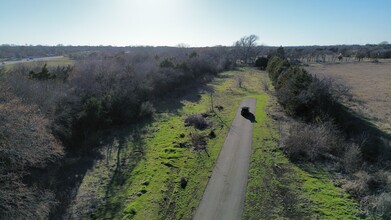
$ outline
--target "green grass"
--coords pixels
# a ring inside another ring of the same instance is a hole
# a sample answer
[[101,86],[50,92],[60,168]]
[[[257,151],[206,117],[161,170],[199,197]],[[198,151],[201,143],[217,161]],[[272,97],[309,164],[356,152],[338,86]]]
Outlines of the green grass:
[[[339,189],[334,187],[324,172],[311,166],[299,167],[289,162],[277,145],[278,137],[275,124],[266,113],[266,108],[273,100],[261,90],[261,78],[266,79],[266,73],[249,68],[220,74],[206,87],[182,99],[163,102],[156,106],[158,113],[153,121],[137,126],[108,142],[108,147],[101,150],[103,157],[85,176],[80,186],[78,196],[82,211],[88,207],[96,209],[93,213],[85,212],[83,218],[88,217],[95,219],[191,219],[198,205],[237,109],[244,98],[253,97],[257,98],[256,121],[254,130],[250,172],[244,214],[244,219],[278,219],[291,218],[302,219],[325,218],[337,219],[341,217],[350,219],[357,211],[357,206]],[[223,106],[224,110],[208,117],[213,126],[203,131],[198,131],[191,127],[184,127],[184,120],[188,114],[209,112],[210,106],[210,95],[207,91],[214,91],[213,98],[214,104]],[[208,140],[207,151],[196,152],[189,148],[179,148],[180,143],[189,143],[189,133],[194,132],[209,133],[213,128],[218,137]],[[240,74],[244,76],[243,88],[238,88],[235,77]],[[181,177],[187,179],[187,186],[183,189],[180,184]],[[182,133],[185,137],[181,138]]]
[[44,61],[38,61],[32,60],[15,64],[9,64],[1,65],[0,67],[4,67],[7,71],[12,69],[15,65],[22,64],[26,65],[30,64],[33,65],[37,63],[45,63],[50,67],[65,66],[70,65],[74,65],[75,61],[70,59],[69,57],[60,57],[55,59]]
[[[251,84],[255,83],[249,78],[255,73],[243,72],[228,72],[220,75],[220,78],[217,78],[208,86],[215,91],[213,97],[215,105],[222,105],[225,110],[217,113],[219,117],[211,117],[217,137],[208,141],[208,145],[207,152],[195,152],[186,148],[174,148],[175,142],[181,142],[179,135],[183,132],[187,137],[190,132],[197,132],[192,128],[185,128],[183,122],[186,115],[190,114],[207,112],[210,107],[210,97],[208,93],[202,93],[199,101],[182,101],[183,106],[177,114],[168,114],[161,120],[157,121],[155,125],[158,129],[153,138],[146,140],[147,148],[146,159],[142,161],[134,171],[137,175],[132,178],[132,183],[127,188],[126,194],[131,195],[131,199],[124,208],[124,213],[118,217],[133,217],[136,219],[164,219],[168,218],[183,219],[191,219],[194,212],[203,193],[205,187],[213,169],[214,164],[217,158],[237,109],[241,101],[249,93],[245,90],[237,88],[234,76],[236,74],[243,74],[248,75],[248,81],[247,90],[252,90]],[[187,179],[188,183],[185,189],[181,188],[179,182],[182,177]],[[149,180],[151,184],[147,187],[140,187],[141,183]],[[139,197],[136,195],[143,188],[148,192]],[[162,164],[170,164],[174,167],[168,167]],[[205,133],[209,133],[208,129]]]
[[76,62],[68,57],[62,57],[60,58],[46,61],[42,61],[42,62],[47,63],[48,66],[55,66],[53,67],[59,66],[74,65],[75,63]]
[[[279,135],[277,131],[277,123],[268,117],[267,112],[276,111],[272,106],[278,105],[272,97],[266,97],[265,101],[261,102],[257,102],[256,118],[259,123],[254,124],[252,152],[250,166],[250,168],[243,219],[356,219],[356,215],[359,211],[358,206],[349,196],[340,189],[334,186],[330,180],[330,176],[319,167],[309,164],[299,166],[290,162],[278,146],[279,139]],[[264,74],[264,80],[267,80]]]
[[[139,219],[165,219],[169,218],[182,219],[191,219],[194,212],[197,207],[212,171],[217,158],[237,109],[244,98],[250,95],[254,98],[259,72],[252,71],[234,71],[222,73],[217,77],[205,88],[181,100],[174,100],[163,102],[156,106],[158,113],[154,121],[138,128],[143,134],[141,139],[144,151],[142,159],[138,161],[136,165],[130,169],[121,171],[121,178],[116,178],[108,173],[108,167],[112,167],[117,159],[112,155],[108,157],[107,153],[105,159],[112,162],[97,162],[98,166],[91,170],[86,176],[81,184],[79,194],[85,195],[89,192],[98,194],[96,201],[105,200],[105,202],[98,202],[98,210],[89,216],[93,218],[124,219],[130,218]],[[214,91],[213,96],[214,104],[223,106],[224,110],[220,112],[216,110],[216,114],[212,113],[208,120],[214,125],[204,131],[198,131],[191,127],[184,127],[184,120],[189,114],[209,112],[210,106],[210,93],[205,91]],[[208,140],[207,152],[203,151],[197,152],[189,148],[181,148],[177,146],[181,143],[190,143],[189,133],[198,132],[207,134],[213,129],[218,137]],[[125,155],[131,155],[133,139],[129,139],[126,144],[121,145]],[[245,75],[244,89],[237,87],[235,78],[237,74]],[[187,182],[186,188],[181,188],[180,183],[181,178],[185,178]],[[97,181],[105,176],[99,187]],[[185,138],[180,138],[181,134],[185,134]],[[117,147],[113,146],[113,151],[116,152]],[[92,200],[86,199],[85,203]]]

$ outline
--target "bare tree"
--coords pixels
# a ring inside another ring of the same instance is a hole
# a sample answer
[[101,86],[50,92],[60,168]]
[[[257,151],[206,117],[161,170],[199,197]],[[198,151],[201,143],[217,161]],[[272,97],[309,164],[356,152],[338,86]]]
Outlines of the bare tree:
[[250,36],[245,36],[243,37],[239,40],[235,42],[235,47],[236,53],[238,58],[243,60],[244,62],[248,63],[248,62],[251,57],[255,57],[258,53],[256,49],[257,44],[256,42],[259,38],[258,36],[254,35],[248,35]]

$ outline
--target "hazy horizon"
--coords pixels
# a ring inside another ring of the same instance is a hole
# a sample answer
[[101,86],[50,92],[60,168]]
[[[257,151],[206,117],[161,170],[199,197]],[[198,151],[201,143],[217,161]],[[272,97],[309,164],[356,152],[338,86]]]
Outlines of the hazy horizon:
[[21,45],[34,45],[55,46],[61,44],[65,46],[159,46],[175,46],[182,44],[192,47],[230,46],[242,36],[253,34],[259,36],[258,44],[269,46],[304,46],[353,45],[378,44],[384,41],[391,42],[391,30],[388,23],[391,19],[391,1],[383,0],[354,0],[308,1],[304,0],[292,1],[283,0],[271,1],[264,0],[260,1],[247,0],[243,1],[171,0],[164,1],[144,0],[115,0],[111,1],[97,0],[75,0],[61,1],[39,0],[35,1],[21,0],[0,0],[2,11],[0,15],[0,24],[3,28],[3,32],[0,36],[0,44]]

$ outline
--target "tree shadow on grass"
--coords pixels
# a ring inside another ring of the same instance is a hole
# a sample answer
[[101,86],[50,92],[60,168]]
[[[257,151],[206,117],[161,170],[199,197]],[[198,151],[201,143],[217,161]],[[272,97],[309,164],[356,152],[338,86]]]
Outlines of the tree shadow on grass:
[[386,133],[375,126],[374,124],[353,112],[343,105],[338,105],[338,111],[334,111],[333,117],[336,123],[344,134],[346,139],[350,139],[356,142],[362,146],[363,157],[366,161],[373,162],[380,162],[383,160],[391,160],[391,135]]
[[[126,194],[122,193],[123,187],[128,183],[133,170],[144,157],[145,155],[145,144],[142,138],[142,125],[133,128],[128,132],[121,133],[121,132],[111,136],[108,147],[113,149],[107,149],[108,151],[112,150],[115,155],[115,159],[114,171],[112,171],[110,179],[104,190],[105,192],[104,201],[90,217],[97,218],[102,216],[114,218],[116,214],[120,212],[124,205],[126,198]],[[148,121],[141,124],[148,123],[150,122]]]
[[[50,172],[56,181],[52,188],[55,193],[56,198],[59,203],[50,213],[49,219],[62,219],[83,218],[86,213],[91,212],[88,210],[70,210],[71,206],[75,199],[85,176],[88,171],[92,169],[97,161],[107,159],[107,156],[116,149],[111,147],[106,151],[106,155],[102,154],[102,150],[103,146],[113,146],[114,140],[118,140],[117,163],[116,169],[113,176],[121,170],[120,162],[121,154],[123,147],[126,143],[125,138],[131,135],[133,131],[131,127],[117,127],[117,128],[101,130],[93,134],[86,140],[82,143],[79,143],[80,149],[73,150],[68,152],[66,157],[61,165],[53,168]],[[90,209],[98,205],[91,200],[88,204],[82,204],[82,207],[87,207]]]
[[196,82],[190,86],[181,87],[173,88],[171,92],[167,93],[164,98],[156,98],[153,102],[157,112],[160,113],[172,113],[177,114],[184,106],[183,102],[193,102],[195,103],[200,101],[202,97],[200,93],[213,93],[214,89],[211,86],[201,82]]
[[[105,130],[101,130],[93,134],[89,135],[89,139],[79,144],[81,150],[76,150],[68,153],[62,164],[51,169],[50,173],[43,171],[41,176],[53,176],[46,181],[54,180],[57,182],[50,187],[55,193],[56,198],[59,202],[51,212],[49,219],[68,219],[72,218],[69,208],[70,208],[76,197],[80,187],[87,172],[92,169],[97,161],[105,159],[105,155],[102,155],[102,148],[106,145],[106,155],[115,154],[116,163],[112,172],[109,182],[105,188],[105,196],[104,201],[99,201],[95,204],[85,204],[91,210],[77,210],[78,215],[77,218],[84,218],[86,214],[93,218],[99,216],[110,216],[114,217],[121,209],[125,203],[126,195],[118,193],[125,184],[129,184],[130,177],[134,168],[137,166],[144,156],[145,145],[143,141],[143,134],[145,126],[151,124],[152,119],[140,121],[128,126],[113,127]],[[206,82],[196,82],[191,86],[175,88],[168,94],[166,94],[161,98],[156,98],[153,102],[157,112],[177,114],[184,106],[183,101],[196,102],[201,101],[201,92],[213,93],[213,87],[204,84]],[[131,143],[132,147],[128,147],[129,143]]]

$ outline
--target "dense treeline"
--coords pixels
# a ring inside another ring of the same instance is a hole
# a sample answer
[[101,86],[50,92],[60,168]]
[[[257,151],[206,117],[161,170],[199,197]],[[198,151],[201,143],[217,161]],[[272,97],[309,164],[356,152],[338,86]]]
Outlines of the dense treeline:
[[[51,56],[60,56],[64,55],[69,56],[73,59],[83,58],[87,56],[93,56],[105,54],[110,55],[110,54],[123,52],[136,54],[145,53],[152,51],[159,53],[174,53],[179,49],[176,47],[131,47],[95,46],[66,46],[62,45],[52,46],[41,46],[43,45],[31,46],[0,45],[0,60],[5,59],[5,60]],[[356,45],[313,46],[303,46],[285,47],[285,57],[291,60],[299,60],[303,62],[333,62],[337,61],[339,56],[350,58],[354,58],[360,61],[363,58],[379,59],[382,58],[391,58],[391,45],[387,42],[383,42],[378,44]],[[254,55],[256,51],[255,55],[264,54],[275,55],[277,47],[269,46],[258,46],[255,44],[250,47],[251,51],[247,51],[243,45],[240,45],[241,41],[239,41],[231,47],[223,47],[221,48],[235,50],[237,54],[235,55],[242,55],[244,60]]]
[[275,56],[269,60],[267,70],[272,83],[276,90],[278,99],[280,103],[288,114],[292,116],[297,116],[311,122],[327,120],[330,117],[337,107],[336,102],[337,104],[340,94],[335,89],[330,80],[317,78],[298,66],[292,65],[287,61]]
[[96,133],[102,129],[134,123],[152,116],[154,112],[154,104],[160,100],[185,91],[190,87],[207,81],[217,73],[232,67],[232,62],[228,51],[222,48],[198,49],[176,48],[178,49],[161,52],[152,50],[145,53],[106,52],[80,58],[74,66],[54,67],[42,63],[26,64],[19,64],[7,72],[1,68],[0,81],[0,118],[2,122],[0,129],[0,217],[6,219],[26,219],[47,218],[59,202],[55,190],[61,188],[55,178],[48,175],[49,170],[59,170],[65,154],[89,151],[91,141],[96,141]]
[[283,141],[283,150],[292,161],[325,161],[335,169],[346,174],[347,179],[342,186],[354,197],[358,199],[363,209],[374,218],[391,216],[390,206],[391,196],[388,191],[389,187],[387,173],[384,169],[389,166],[390,154],[389,143],[383,141],[391,137],[374,127],[368,122],[358,117],[341,104],[343,99],[350,96],[346,87],[336,83],[329,79],[320,79],[288,61],[276,56],[270,59],[267,66],[269,76],[275,88],[278,101],[282,106],[287,114],[299,120],[290,127],[287,135]]
[[[125,47],[105,46],[63,46],[65,45],[50,46],[36,45],[38,46],[27,45],[23,46],[13,45],[8,45],[4,44],[0,46],[0,60],[8,60],[26,58],[30,58],[52,56],[69,56],[74,59],[83,58],[87,56],[107,56],[109,57],[116,53],[127,53],[138,54],[153,53],[162,54],[169,53],[174,54],[178,52],[178,47],[158,46],[159,47],[145,46],[129,46]],[[183,48],[184,50],[188,49]]]
[[[68,80],[70,91],[61,101],[61,109],[57,111],[56,120],[60,127],[55,130],[63,139],[79,140],[83,139],[96,129],[104,128],[114,125],[119,125],[137,121],[144,117],[150,116],[154,113],[153,103],[160,98],[166,97],[198,82],[204,81],[221,71],[230,68],[231,64],[228,58],[211,50],[204,51],[189,51],[189,53],[182,51],[175,56],[162,56],[134,55],[120,53],[110,57],[86,59],[76,65]],[[71,123],[59,123],[66,121]]]
[[302,62],[331,62],[342,61],[346,58],[352,58],[355,60],[360,61],[364,58],[377,59],[387,58],[391,58],[391,45],[387,42],[383,42],[379,44],[355,45],[344,45],[322,46],[306,46],[288,47],[284,47],[285,52],[284,57],[293,60],[298,60]]

